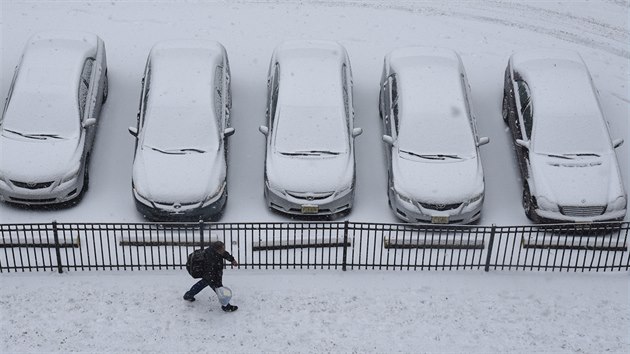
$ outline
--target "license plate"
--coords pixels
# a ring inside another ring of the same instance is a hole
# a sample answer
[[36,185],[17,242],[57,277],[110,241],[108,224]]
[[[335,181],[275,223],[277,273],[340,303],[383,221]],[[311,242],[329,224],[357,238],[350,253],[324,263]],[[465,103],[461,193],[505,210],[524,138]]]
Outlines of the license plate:
[[302,205],[301,208],[302,213],[307,214],[315,214],[319,212],[319,207],[316,205]]
[[448,224],[449,220],[449,217],[447,216],[432,216],[431,221],[431,223],[436,224]]

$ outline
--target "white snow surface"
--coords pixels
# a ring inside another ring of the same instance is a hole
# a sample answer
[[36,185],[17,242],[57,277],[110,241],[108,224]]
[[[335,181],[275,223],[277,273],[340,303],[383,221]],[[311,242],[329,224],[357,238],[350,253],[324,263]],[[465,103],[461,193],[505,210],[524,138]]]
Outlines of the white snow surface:
[[206,287],[191,304],[180,297],[194,281],[183,271],[124,272],[74,272],[67,274],[23,274],[3,275],[1,291],[0,351],[6,352],[180,352],[236,353],[288,352],[293,353],[365,353],[488,352],[621,353],[629,351],[628,274],[498,272],[412,271],[257,270],[241,271],[226,270],[223,283],[234,291],[231,303],[240,307],[235,313],[224,313],[215,294]]
[[[528,224],[520,205],[521,183],[507,128],[500,119],[503,74],[509,56],[517,50],[559,48],[579,51],[587,64],[601,96],[602,109],[610,124],[611,137],[628,139],[630,34],[628,20],[630,4],[623,0],[513,1],[509,0],[431,1],[364,0],[274,1],[195,1],[175,0],[152,2],[125,0],[93,1],[1,1],[0,71],[1,97],[6,97],[13,72],[28,38],[34,33],[53,29],[88,30],[104,38],[109,63],[109,98],[103,110],[92,161],[89,192],[77,207],[61,210],[27,210],[0,204],[0,222],[134,222],[143,220],[134,205],[130,187],[134,140],[125,129],[135,123],[142,73],[149,50],[158,41],[168,39],[218,40],[227,48],[232,71],[233,98],[232,123],[238,133],[230,138],[229,199],[223,221],[276,221],[288,218],[266,210],[262,194],[264,139],[255,128],[264,122],[267,68],[273,48],[285,39],[335,39],[348,50],[354,77],[355,124],[366,131],[356,140],[357,186],[354,209],[347,218],[357,221],[397,222],[387,204],[385,166],[377,108],[378,86],[384,55],[395,48],[420,45],[451,48],[460,53],[470,81],[480,136],[489,136],[492,142],[481,149],[486,179],[486,197],[480,224]],[[205,289],[193,304],[181,300],[182,293],[194,282],[182,271],[34,273],[3,274],[0,278],[0,352],[134,351],[139,352],[614,352],[630,352],[629,274],[517,272],[437,272],[282,270],[227,270],[223,282],[234,291],[233,303],[241,307],[235,314],[222,313],[215,295]],[[628,186],[629,143],[617,150],[624,182]]]

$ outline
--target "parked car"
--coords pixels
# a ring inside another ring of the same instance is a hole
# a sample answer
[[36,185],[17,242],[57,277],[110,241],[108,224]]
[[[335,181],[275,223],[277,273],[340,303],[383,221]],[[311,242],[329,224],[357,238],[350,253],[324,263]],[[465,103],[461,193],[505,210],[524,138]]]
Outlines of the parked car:
[[137,138],[133,165],[132,190],[137,208],[146,218],[154,220],[172,220],[181,221],[219,218],[227,201],[227,138],[235,132],[230,125],[230,113],[231,103],[229,62],[225,48],[219,42],[191,40],[158,42],[150,51],[143,78],[137,126],[129,128],[130,133]]
[[102,106],[107,99],[108,87],[106,56],[104,43],[97,35],[80,32],[59,32],[38,33],[29,39],[14,74],[6,100],[0,125],[0,199],[7,202],[25,205],[44,205],[73,203],[79,200],[88,187],[90,157]]
[[523,182],[522,204],[527,216],[535,222],[584,222],[622,220],[626,213],[627,198],[614,149],[622,145],[623,139],[611,140],[595,87],[585,63],[578,53],[558,50],[545,50],[514,53],[509,60],[505,75],[502,115],[510,128]]
[[268,207],[284,213],[298,215],[337,215],[350,210],[353,205],[355,178],[354,138],[362,133],[362,128],[354,128],[354,112],[352,98],[352,77],[350,63],[346,50],[337,42],[308,40],[286,41],[275,49],[269,67],[266,124],[259,129],[266,137],[266,147],[264,181],[264,193]]
[[478,138],[475,117],[471,108],[469,86],[462,62],[458,54],[450,49],[423,47],[409,47],[394,50],[386,56],[380,86],[379,107],[388,172],[387,191],[390,206],[397,217],[408,222],[422,222],[439,224],[456,223],[470,223],[479,219],[484,199],[484,175],[478,147],[489,142],[487,137]]

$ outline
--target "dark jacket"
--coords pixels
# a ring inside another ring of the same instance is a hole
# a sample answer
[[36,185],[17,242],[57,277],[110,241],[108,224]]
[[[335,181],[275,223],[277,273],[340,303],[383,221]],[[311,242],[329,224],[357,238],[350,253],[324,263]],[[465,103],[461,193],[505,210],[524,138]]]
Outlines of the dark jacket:
[[228,260],[229,262],[233,262],[235,260],[233,256],[226,251],[222,254],[218,253],[213,247],[210,247],[205,250],[206,260],[208,268],[208,273],[202,277],[212,286],[217,287],[222,287],[222,279],[224,264],[224,260]]

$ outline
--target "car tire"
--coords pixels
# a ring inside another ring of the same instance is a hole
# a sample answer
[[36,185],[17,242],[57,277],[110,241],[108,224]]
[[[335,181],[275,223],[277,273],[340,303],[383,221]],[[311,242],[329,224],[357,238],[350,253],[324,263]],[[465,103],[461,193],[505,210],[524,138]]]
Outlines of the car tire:
[[531,194],[529,187],[526,184],[523,189],[522,204],[526,215],[531,221],[536,222],[540,221],[538,216],[535,211],[537,208],[537,203],[535,198]]

